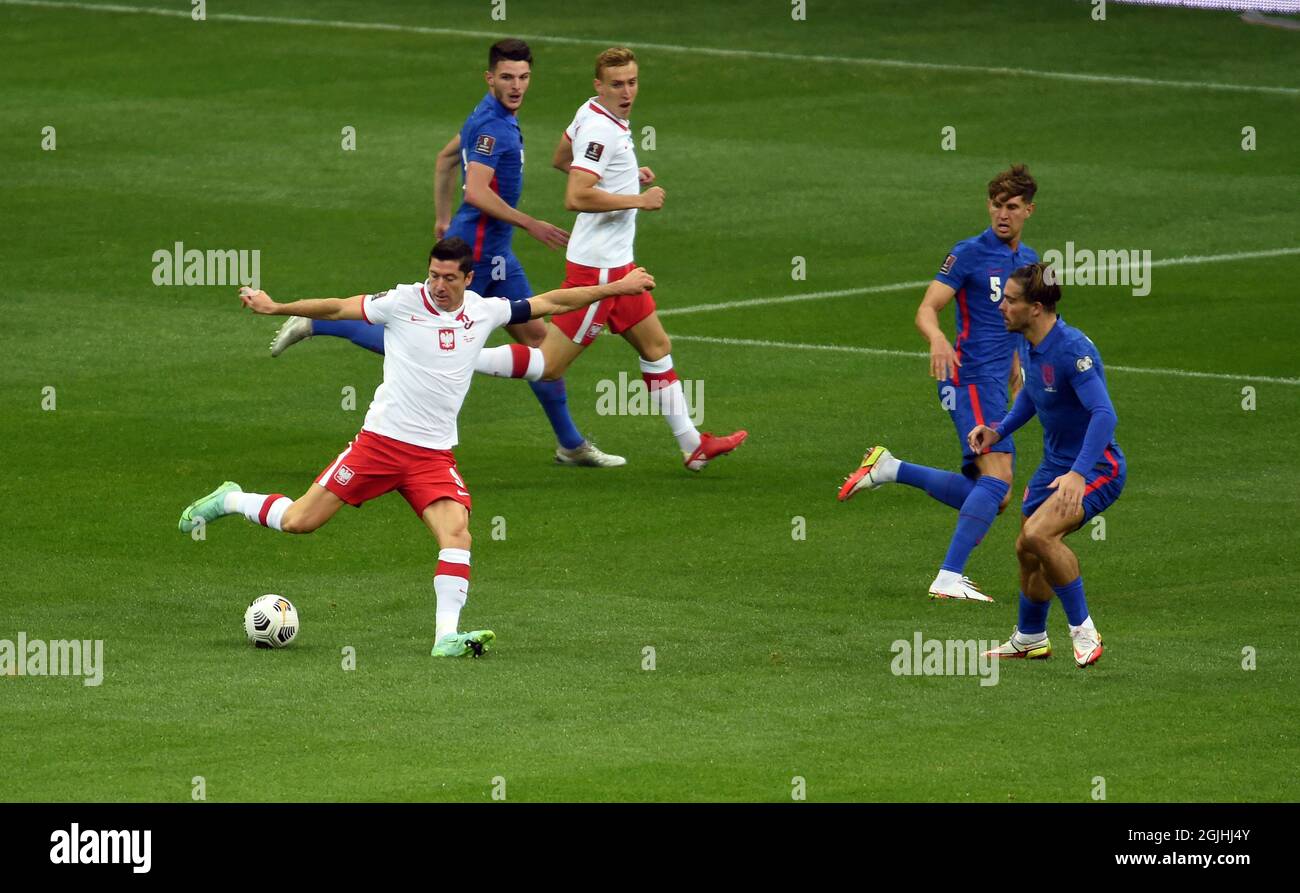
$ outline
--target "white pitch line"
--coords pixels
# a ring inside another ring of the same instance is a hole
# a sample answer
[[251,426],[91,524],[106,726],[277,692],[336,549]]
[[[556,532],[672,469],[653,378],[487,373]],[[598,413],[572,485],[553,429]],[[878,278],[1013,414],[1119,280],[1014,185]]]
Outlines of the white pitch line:
[[[673,334],[671,338],[675,342],[679,341],[774,349],[787,349],[846,353],[862,355],[914,358],[928,358],[930,354],[923,352],[841,345],[816,344],[721,337]],[[1300,378],[1288,378],[1161,368],[1148,368],[1106,364],[1105,369],[1109,371],[1188,378],[1207,379],[1237,382],[1251,382],[1300,386]]]
[[[666,308],[658,311],[660,316],[684,315],[703,312],[854,296],[909,290],[918,290],[928,286],[930,279],[884,285],[748,299]],[[1159,259],[1151,261],[1151,268],[1197,264],[1227,262],[1293,255],[1300,255],[1300,247],[1212,255],[1201,255]]]
[[[1002,76],[1018,76],[1098,84],[1257,93],[1300,96],[1300,87],[1273,86],[1148,78],[1144,77],[915,61],[895,59],[789,53],[782,52],[545,35],[512,34],[527,41],[606,47],[624,42],[633,44],[636,49],[705,55],[726,58],[741,58],[821,64],[833,64]],[[356,21],[311,19],[229,13],[208,13],[207,21],[247,23],[420,34],[426,35],[499,39],[505,32]],[[190,10],[44,0],[0,0],[0,5],[152,15],[179,18],[190,18]]]
[[855,296],[925,288],[932,280],[918,280],[884,285],[826,291],[810,292],[772,297],[745,299],[662,309],[658,310],[659,316],[682,315],[719,310],[724,310],[765,305],[820,300],[831,298]]

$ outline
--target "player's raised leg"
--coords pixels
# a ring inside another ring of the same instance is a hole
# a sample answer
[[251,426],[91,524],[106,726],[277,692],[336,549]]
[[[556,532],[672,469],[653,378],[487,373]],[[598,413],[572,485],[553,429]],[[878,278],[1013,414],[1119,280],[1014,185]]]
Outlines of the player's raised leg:
[[436,602],[435,617],[435,642],[431,654],[436,657],[480,656],[491,648],[496,634],[490,630],[479,630],[463,633],[458,631],[460,613],[466,603],[469,585],[471,537],[468,528],[468,510],[464,505],[450,498],[440,498],[427,506],[421,514],[422,519],[437,540],[440,548],[434,580]]
[[922,490],[936,500],[955,509],[960,509],[974,486],[974,481],[961,474],[901,461],[883,446],[877,445],[867,451],[859,468],[845,480],[838,494],[839,501],[846,501],[862,490],[874,490],[887,483],[902,483]]
[[[735,450],[747,437],[747,431],[741,430],[722,436],[699,432],[694,425],[681,383],[676,373],[671,354],[671,342],[656,312],[652,310],[643,318],[620,333],[639,354],[641,374],[648,390],[652,412],[663,416],[683,455],[685,467],[692,471],[701,471],[712,459]],[[622,300],[631,303],[637,300],[636,296]]]
[[317,335],[342,338],[368,350],[382,355],[384,351],[384,330],[382,326],[374,326],[362,320],[314,320],[301,317],[289,317],[278,329],[270,345],[271,357],[277,357],[292,345]]
[[178,529],[188,534],[201,523],[206,524],[228,515],[241,514],[251,522],[271,529],[288,533],[310,533],[324,525],[345,502],[323,487],[314,485],[299,499],[293,500],[282,494],[264,494],[243,492],[235,482],[226,482],[216,490],[192,503],[182,513]]

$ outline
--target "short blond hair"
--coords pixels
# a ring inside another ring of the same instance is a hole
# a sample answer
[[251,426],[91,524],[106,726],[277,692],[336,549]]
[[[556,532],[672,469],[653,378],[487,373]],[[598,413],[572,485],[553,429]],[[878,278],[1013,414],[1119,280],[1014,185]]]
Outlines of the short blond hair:
[[608,67],[619,67],[637,62],[634,52],[626,47],[612,47],[601,52],[597,57],[595,67],[595,78],[602,79],[602,70]]

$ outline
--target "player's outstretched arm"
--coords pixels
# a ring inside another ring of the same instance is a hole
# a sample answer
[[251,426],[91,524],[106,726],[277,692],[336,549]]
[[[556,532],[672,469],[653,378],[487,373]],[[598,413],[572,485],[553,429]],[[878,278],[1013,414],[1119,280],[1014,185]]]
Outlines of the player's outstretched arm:
[[435,213],[435,239],[441,239],[449,228],[454,209],[454,170],[458,162],[460,150],[460,136],[458,132],[437,155],[435,163],[435,184],[434,191]]
[[294,316],[325,320],[365,320],[362,310],[363,294],[346,298],[307,299],[284,303],[275,302],[266,292],[243,286],[238,293],[243,305],[259,315],[273,315]]
[[618,281],[604,285],[555,290],[528,298],[533,318],[575,310],[606,298],[624,295],[635,295],[653,289],[655,285],[653,277],[642,267],[637,267]]
[[939,324],[939,314],[951,301],[956,293],[954,289],[940,281],[934,280],[929,284],[915,317],[915,325],[930,344],[930,374],[938,381],[949,379],[960,364],[953,348]]

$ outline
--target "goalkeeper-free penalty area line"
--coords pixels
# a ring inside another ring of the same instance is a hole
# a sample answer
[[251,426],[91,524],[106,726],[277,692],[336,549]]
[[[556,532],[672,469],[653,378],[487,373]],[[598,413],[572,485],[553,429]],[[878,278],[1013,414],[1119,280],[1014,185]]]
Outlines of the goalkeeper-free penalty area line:
[[[658,310],[659,316],[677,316],[705,312],[845,297],[924,289],[933,280],[928,279],[899,283],[777,296],[665,308]],[[1202,255],[1152,260],[1151,268],[1227,262],[1295,255],[1300,255],[1300,247],[1293,247],[1213,255]]]
[[[632,41],[635,49],[731,58],[930,71],[1000,76],[1016,76],[1109,85],[1257,93],[1300,97],[1300,87],[1277,86],[1174,80],[1129,76],[861,57],[805,54]],[[324,28],[496,40],[505,35],[502,31],[475,30],[386,23],[252,15],[223,12],[208,12],[205,21]],[[187,19],[192,16],[189,8],[134,7],[117,4],[62,2],[55,0],[0,0],[0,5],[150,15]],[[511,34],[515,37],[534,43],[555,43],[606,48],[624,42],[620,40],[570,37],[555,35]]]

